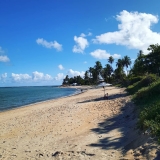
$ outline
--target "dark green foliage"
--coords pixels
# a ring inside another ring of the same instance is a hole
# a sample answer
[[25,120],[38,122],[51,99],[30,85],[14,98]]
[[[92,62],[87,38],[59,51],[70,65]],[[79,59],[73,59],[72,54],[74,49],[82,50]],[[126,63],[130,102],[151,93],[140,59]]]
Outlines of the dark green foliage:
[[138,125],[141,129],[146,130],[152,134],[157,136],[159,140],[160,143],[160,103],[156,104],[155,104],[143,109],[140,114],[139,118]]
[[159,140],[160,143],[160,78],[155,75],[149,75],[145,77],[141,80],[142,81],[137,82],[130,86],[128,86],[128,90],[133,94],[133,99],[136,103],[140,112],[138,123],[138,127],[145,131],[149,132],[151,134],[156,136]]
[[130,78],[129,79],[129,85],[132,85],[137,82],[143,79],[143,76],[134,76]]
[[[146,87],[150,85],[151,85],[151,83],[155,82],[158,78],[156,75],[152,74],[148,75],[143,77],[141,76],[135,78],[135,79],[132,80],[134,81],[130,80],[133,82],[137,80],[141,79],[141,80],[135,83],[134,83],[131,85],[127,87],[127,91],[131,94],[133,94],[137,92],[139,92],[137,91],[144,87]],[[144,92],[144,93],[140,93],[140,95],[143,94],[141,95],[145,94],[145,93],[145,89],[143,89],[144,91],[140,91],[143,92]],[[140,97],[142,96],[137,96]]]

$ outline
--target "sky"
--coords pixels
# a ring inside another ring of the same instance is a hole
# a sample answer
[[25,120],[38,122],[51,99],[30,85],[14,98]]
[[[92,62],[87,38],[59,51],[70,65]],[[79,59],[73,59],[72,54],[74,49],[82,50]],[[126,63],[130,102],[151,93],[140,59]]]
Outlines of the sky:
[[115,60],[113,66],[114,69],[117,59],[122,58],[127,55],[131,58],[133,65],[139,51],[139,50],[143,50],[144,54],[148,54],[147,48],[148,48],[150,44],[160,44],[160,21],[159,23],[160,12],[159,8],[160,4],[160,0],[135,0],[133,1],[125,0],[59,0],[0,0],[0,87],[15,86],[30,86],[53,85],[61,85],[64,78],[67,74],[70,77],[81,75],[79,76],[83,77],[85,71],[94,66],[96,61],[101,61],[103,68],[108,62],[108,57],[112,56]]

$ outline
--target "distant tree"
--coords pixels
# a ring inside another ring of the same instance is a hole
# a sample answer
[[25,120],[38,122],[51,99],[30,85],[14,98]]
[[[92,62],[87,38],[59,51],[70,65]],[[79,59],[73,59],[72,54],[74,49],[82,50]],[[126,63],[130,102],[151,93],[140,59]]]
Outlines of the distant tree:
[[108,64],[107,63],[104,69],[104,78],[106,79],[108,76],[110,79],[111,73],[112,75],[113,70],[112,66]]
[[93,78],[94,72],[94,68],[91,67],[90,66],[88,71],[89,73],[89,80],[92,85],[93,82]]
[[69,84],[69,76],[67,74],[66,76],[63,80],[63,84],[62,82],[63,85]]
[[84,78],[85,84],[88,85],[89,83],[89,72],[87,71],[85,71]]
[[117,67],[122,69],[124,67],[124,63],[123,59],[118,59],[118,62],[117,60],[116,65]]
[[95,77],[94,81],[97,83],[99,80],[100,75],[101,77],[102,71],[102,65],[100,61],[96,61],[96,63],[94,67],[95,71],[94,69],[94,79]]
[[126,73],[128,74],[127,68],[129,68],[127,67],[131,65],[131,61],[130,57],[126,56],[123,58],[124,65],[126,68]]
[[114,59],[111,55],[108,60],[108,61],[111,65],[112,66],[113,61],[114,63]]

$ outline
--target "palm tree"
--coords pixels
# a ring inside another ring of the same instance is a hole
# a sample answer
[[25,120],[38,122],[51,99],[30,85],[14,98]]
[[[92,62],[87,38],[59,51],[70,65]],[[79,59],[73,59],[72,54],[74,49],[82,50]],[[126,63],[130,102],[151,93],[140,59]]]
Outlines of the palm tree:
[[84,77],[85,83],[86,84],[90,83],[89,82],[89,75],[88,77],[89,71],[85,71]]
[[94,73],[94,68],[90,67],[89,66],[89,71],[88,69],[89,75],[90,83],[92,83],[92,81]]
[[129,65],[130,66],[131,65],[131,61],[130,57],[126,56],[123,58],[124,66],[126,66],[126,73],[128,73],[127,69]]
[[98,82],[99,78],[100,75],[101,77],[102,71],[102,65],[100,61],[96,61],[96,63],[94,67],[96,75],[95,74],[96,82]]
[[110,77],[113,72],[113,69],[111,65],[107,64],[106,64],[105,68],[103,70],[103,77],[106,81],[110,81]]
[[123,68],[124,67],[124,63],[123,59],[118,59],[117,63],[116,61],[116,66],[119,68]]
[[111,65],[107,64],[106,63],[106,67],[104,69],[106,76],[110,77],[113,71],[113,69]]
[[108,61],[111,65],[112,66],[113,61],[114,63],[114,59],[111,55],[108,60]]
[[117,77],[118,77],[122,80],[124,76],[124,70],[123,72],[124,63],[124,59],[118,59],[117,63],[116,61],[117,70],[116,68],[114,72],[116,78]]

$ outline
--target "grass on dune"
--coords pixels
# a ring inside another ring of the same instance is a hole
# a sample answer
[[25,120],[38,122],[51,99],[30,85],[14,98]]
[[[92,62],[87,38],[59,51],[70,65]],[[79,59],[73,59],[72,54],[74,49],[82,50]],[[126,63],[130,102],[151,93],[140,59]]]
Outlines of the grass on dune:
[[146,130],[152,134],[153,135],[157,136],[159,143],[160,141],[160,78],[155,75],[150,75],[146,76],[142,79],[140,81],[136,82],[126,88],[129,94],[133,95],[133,100],[137,105],[140,112],[139,113],[138,127],[146,131]]

